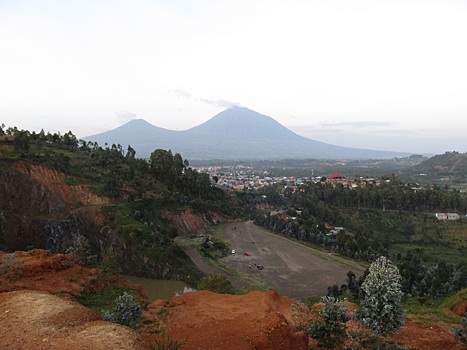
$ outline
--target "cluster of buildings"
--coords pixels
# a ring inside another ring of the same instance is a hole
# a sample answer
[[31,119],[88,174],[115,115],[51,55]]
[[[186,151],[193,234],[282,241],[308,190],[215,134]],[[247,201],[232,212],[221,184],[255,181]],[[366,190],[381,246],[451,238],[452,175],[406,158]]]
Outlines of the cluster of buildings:
[[243,190],[244,188],[253,189],[269,186],[273,184],[279,183],[285,186],[297,186],[308,181],[313,180],[313,178],[307,177],[300,178],[295,176],[283,177],[278,176],[274,177],[270,177],[266,171],[265,171],[260,175],[255,174],[251,169],[245,168],[245,170],[228,171],[220,170],[216,167],[207,167],[205,168],[197,168],[198,171],[201,171],[209,174],[211,178],[218,186],[231,188],[239,190]]
[[460,218],[459,214],[455,213],[435,213],[436,218],[439,220],[450,220],[448,221],[455,220],[459,220]]
[[268,186],[278,183],[288,187],[297,186],[308,181],[319,182],[324,180],[335,185],[339,183],[348,186],[355,187],[364,185],[368,183],[379,184],[380,181],[373,178],[364,178],[348,179],[340,173],[336,172],[326,177],[321,176],[303,177],[288,176],[290,177],[281,176],[269,177],[267,171],[264,171],[261,175],[257,175],[252,169],[245,167],[237,167],[231,171],[226,171],[225,168],[220,168],[213,166],[209,166],[211,167],[195,168],[199,171],[208,173],[213,181],[220,187],[226,187],[241,190],[245,188],[251,189],[260,188],[264,186]]

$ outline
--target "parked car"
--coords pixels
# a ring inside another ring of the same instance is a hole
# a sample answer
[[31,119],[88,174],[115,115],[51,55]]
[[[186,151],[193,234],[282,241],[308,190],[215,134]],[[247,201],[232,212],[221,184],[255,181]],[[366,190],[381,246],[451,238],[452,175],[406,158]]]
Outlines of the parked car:
[[232,254],[236,254],[236,250],[234,249],[232,249],[231,252]]
[[244,252],[244,256],[249,256],[247,257],[251,256],[251,254],[247,252]]
[[257,265],[257,269],[259,270],[263,270],[264,268],[265,267],[261,265]]

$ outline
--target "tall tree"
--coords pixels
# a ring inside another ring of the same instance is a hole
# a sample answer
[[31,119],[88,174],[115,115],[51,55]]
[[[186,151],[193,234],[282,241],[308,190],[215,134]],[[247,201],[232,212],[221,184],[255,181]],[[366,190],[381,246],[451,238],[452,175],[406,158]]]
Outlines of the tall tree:
[[383,256],[381,256],[372,263],[369,268],[369,272],[362,285],[363,297],[361,314],[363,323],[371,328],[374,333],[380,334],[395,333],[404,324],[403,311],[401,304],[401,300],[403,295],[401,283],[401,276],[397,267]]

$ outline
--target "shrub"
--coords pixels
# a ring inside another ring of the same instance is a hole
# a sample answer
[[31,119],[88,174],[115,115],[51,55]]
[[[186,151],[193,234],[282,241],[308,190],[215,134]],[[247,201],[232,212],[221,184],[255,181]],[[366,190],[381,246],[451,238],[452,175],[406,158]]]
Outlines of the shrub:
[[88,239],[83,235],[79,233],[73,233],[72,236],[72,243],[68,248],[66,251],[67,254],[70,254],[75,256],[80,259],[83,263],[88,263],[89,257],[91,253],[90,244]]
[[234,289],[231,283],[224,275],[216,274],[212,274],[204,277],[199,281],[198,289],[203,290],[208,290],[216,293],[225,294],[234,294]]
[[124,294],[116,298],[112,309],[104,311],[102,314],[104,320],[116,323],[134,328],[137,325],[141,318],[143,309],[134,296],[128,293],[124,292]]
[[452,328],[451,331],[453,334],[456,340],[460,340],[462,343],[467,345],[467,311],[462,319],[460,327],[456,328]]
[[320,347],[333,348],[343,343],[347,336],[346,329],[346,322],[350,319],[347,314],[347,309],[339,304],[340,300],[330,296],[326,296],[321,299],[325,304],[319,314],[321,321],[314,321],[307,332],[310,336],[317,340]]

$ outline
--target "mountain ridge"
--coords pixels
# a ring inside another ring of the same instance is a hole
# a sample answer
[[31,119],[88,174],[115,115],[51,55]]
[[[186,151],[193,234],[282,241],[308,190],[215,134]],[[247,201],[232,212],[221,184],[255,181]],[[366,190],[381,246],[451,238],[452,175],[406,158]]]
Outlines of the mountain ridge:
[[136,150],[139,157],[148,158],[153,151],[158,148],[169,149],[180,154],[185,158],[195,160],[208,160],[221,159],[230,160],[312,158],[333,159],[383,159],[408,156],[412,153],[373,150],[338,146],[310,139],[299,135],[288,129],[271,117],[256,112],[244,107],[232,107],[216,115],[204,123],[183,131],[175,131],[154,126],[143,119],[135,119],[115,129],[83,138],[89,141],[95,141],[101,144],[119,144],[126,148],[129,144]]

